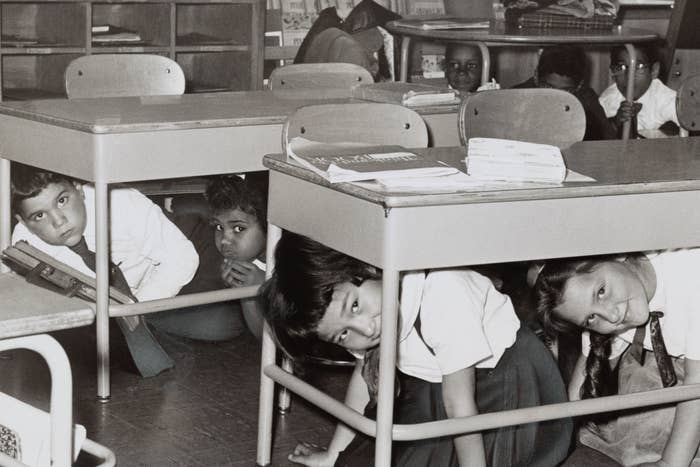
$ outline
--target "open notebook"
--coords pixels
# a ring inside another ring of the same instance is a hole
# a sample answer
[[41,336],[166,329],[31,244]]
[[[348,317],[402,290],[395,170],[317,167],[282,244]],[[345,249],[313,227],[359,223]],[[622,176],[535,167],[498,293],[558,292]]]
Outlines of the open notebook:
[[[0,392],[0,451],[12,458],[17,460],[31,467],[50,467],[51,463],[50,448],[50,415],[46,412],[36,408],[4,393]],[[86,429],[81,425],[75,424],[73,431],[73,458],[76,459],[86,438]]]

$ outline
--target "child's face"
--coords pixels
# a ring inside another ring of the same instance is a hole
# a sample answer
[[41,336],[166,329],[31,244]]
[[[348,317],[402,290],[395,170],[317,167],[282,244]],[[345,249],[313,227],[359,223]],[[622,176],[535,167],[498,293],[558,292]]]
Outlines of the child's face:
[[335,287],[331,301],[318,325],[317,332],[322,340],[336,344],[349,350],[362,351],[378,346],[381,329],[381,301],[382,295],[381,280],[365,280],[359,287],[349,282],[340,284]]
[[479,50],[476,47],[466,46],[452,46],[448,48],[445,60],[445,72],[448,83],[453,88],[461,92],[473,92],[479,85],[481,80],[482,66],[481,58]]
[[[634,82],[634,100],[639,99],[648,89],[653,79],[657,77],[659,69],[659,63],[650,63],[649,59],[642,51],[637,49],[637,61]],[[612,60],[610,68],[611,73],[619,91],[625,96],[627,91],[627,78],[629,71],[629,54],[625,51],[620,51]]]
[[215,230],[215,244],[219,252],[226,258],[249,262],[263,256],[266,244],[266,235],[256,217],[237,208],[220,211],[213,214],[211,222]]
[[565,287],[562,302],[554,311],[560,318],[587,329],[603,334],[618,334],[647,322],[649,315],[648,296],[640,277],[623,262],[609,261],[600,264],[590,273],[576,275],[569,279]]
[[15,218],[22,223],[32,232],[47,243],[53,245],[74,246],[81,240],[87,223],[86,211],[82,186],[65,181],[58,183],[52,183],[45,188],[36,196],[22,200],[17,208],[18,213]]

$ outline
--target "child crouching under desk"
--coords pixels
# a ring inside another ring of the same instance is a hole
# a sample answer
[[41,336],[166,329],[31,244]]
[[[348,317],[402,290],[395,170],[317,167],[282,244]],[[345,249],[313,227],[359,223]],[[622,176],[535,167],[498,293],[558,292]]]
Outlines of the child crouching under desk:
[[[668,251],[552,260],[545,263],[538,274],[535,283],[538,311],[547,331],[553,335],[582,334],[581,349],[568,386],[571,400],[590,398],[618,393],[625,394],[655,389],[676,384],[700,383],[700,312],[697,307],[700,300],[700,248]],[[579,436],[582,443],[600,451],[624,465],[685,467],[700,466],[700,400],[690,400],[674,406],[643,408],[621,414],[613,413],[611,418],[583,427]],[[563,349],[559,348],[559,358],[567,357]]]
[[[243,287],[262,284],[265,274],[267,193],[268,175],[267,171],[246,174],[244,178],[234,174],[211,177],[207,185],[205,195],[192,198],[175,197],[172,203],[173,221],[193,243],[200,257],[200,265],[194,278],[180,291],[180,295],[217,290],[227,287]],[[244,333],[246,328],[259,339],[262,332],[262,316],[258,310],[256,297],[249,297],[240,300],[206,304],[152,314],[148,316],[148,321],[159,330],[193,339],[209,341],[221,341],[233,339]]]
[[[518,319],[509,298],[496,290],[487,278],[469,269],[404,272],[401,278],[399,339],[397,357],[399,393],[395,409],[394,423],[417,423],[566,401],[565,388],[550,352]],[[321,342],[337,344],[357,356],[357,360],[344,401],[352,408],[374,418],[377,373],[376,367],[381,327],[381,271],[303,236],[284,232],[275,250],[276,267],[262,293],[266,317],[281,348],[299,363]],[[567,456],[572,432],[572,420],[566,418],[444,438],[394,443],[392,466],[555,466]],[[309,444],[300,443],[289,457],[291,461],[309,466],[330,465],[370,465],[373,454],[372,441],[339,423],[327,449],[318,449]]]

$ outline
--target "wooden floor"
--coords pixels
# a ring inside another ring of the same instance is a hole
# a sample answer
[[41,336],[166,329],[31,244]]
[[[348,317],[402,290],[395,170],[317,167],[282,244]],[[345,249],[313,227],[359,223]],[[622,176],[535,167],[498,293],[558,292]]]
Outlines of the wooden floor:
[[[89,438],[107,446],[115,452],[119,466],[211,466],[254,466],[255,462],[259,372],[259,343],[248,334],[233,342],[209,344],[158,334],[159,340],[176,361],[176,368],[154,378],[144,379],[136,375],[123,343],[117,339],[119,331],[113,332],[112,371],[112,399],[107,403],[96,402],[95,353],[94,328],[85,328],[53,334],[67,351],[73,368],[75,421],[86,426]],[[287,455],[299,440],[325,445],[330,438],[334,423],[329,417],[294,397],[292,413],[284,416],[276,415],[272,466],[294,465],[286,460]],[[0,389],[47,410],[49,384],[45,364],[28,351],[10,351],[0,355]],[[340,398],[349,374],[348,368],[321,367],[322,372],[315,381],[327,391]],[[617,465],[591,450],[578,450],[566,465],[572,467],[596,466],[607,467]],[[83,454],[75,464],[82,467],[95,465],[95,460]]]

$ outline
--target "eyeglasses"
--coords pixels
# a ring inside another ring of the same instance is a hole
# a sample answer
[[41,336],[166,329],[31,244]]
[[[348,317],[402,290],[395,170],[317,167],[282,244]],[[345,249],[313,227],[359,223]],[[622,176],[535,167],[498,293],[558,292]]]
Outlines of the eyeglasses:
[[[628,64],[622,63],[617,63],[610,66],[611,73],[614,75],[626,74],[626,73],[629,68]],[[637,62],[635,66],[635,74],[641,74],[645,72],[651,68],[650,64],[642,62]]]
[[460,70],[473,71],[477,70],[479,67],[479,63],[473,62],[467,62],[463,63],[456,61],[450,61],[445,63],[445,71],[456,71]]

